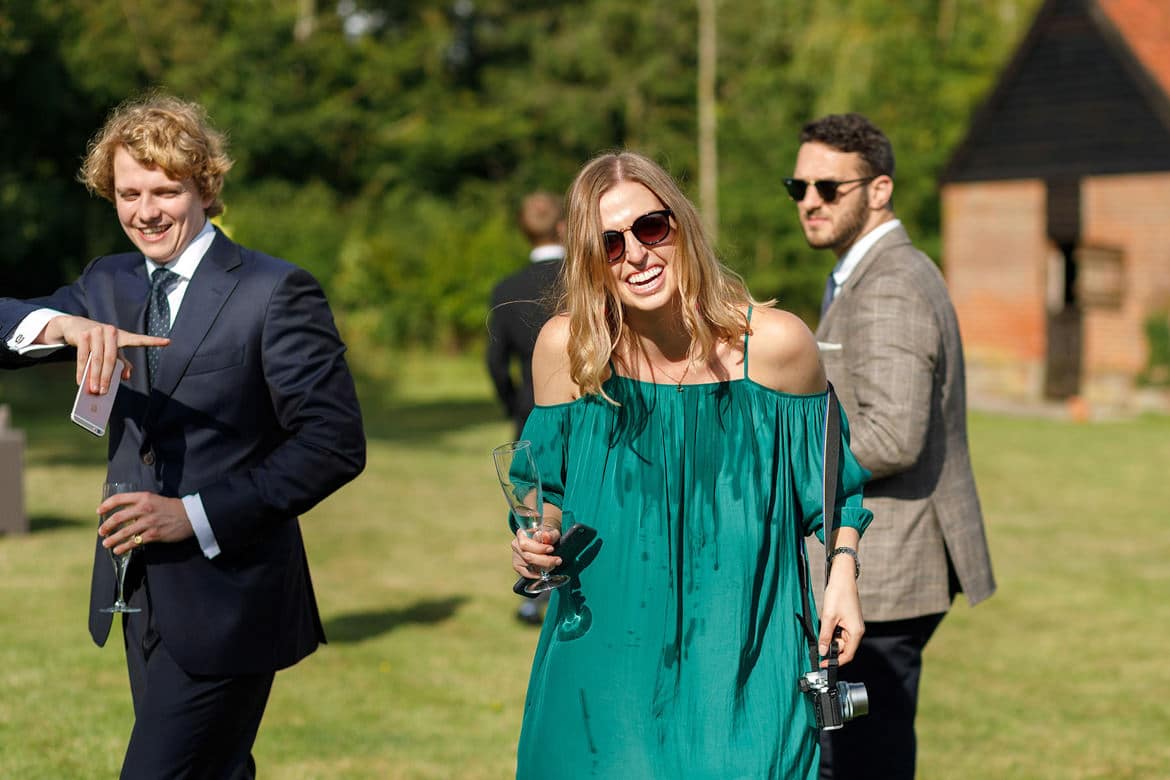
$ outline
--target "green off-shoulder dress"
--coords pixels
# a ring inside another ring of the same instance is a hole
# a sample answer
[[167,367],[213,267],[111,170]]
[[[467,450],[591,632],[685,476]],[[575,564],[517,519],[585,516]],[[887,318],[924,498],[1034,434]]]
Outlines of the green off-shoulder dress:
[[[654,385],[614,375],[604,385],[619,407],[596,395],[533,410],[523,435],[534,442],[547,501],[563,507],[566,523],[590,524],[600,532],[579,575],[553,595],[535,653],[519,740],[517,777],[523,780],[574,780],[578,778],[657,779],[815,778],[819,754],[812,709],[796,682],[811,666],[799,621],[798,539],[822,527],[822,452],[827,394],[789,396],[748,380],[744,379],[698,385]],[[861,487],[868,473],[851,457],[843,419],[838,522],[863,531],[873,515],[861,507]]]

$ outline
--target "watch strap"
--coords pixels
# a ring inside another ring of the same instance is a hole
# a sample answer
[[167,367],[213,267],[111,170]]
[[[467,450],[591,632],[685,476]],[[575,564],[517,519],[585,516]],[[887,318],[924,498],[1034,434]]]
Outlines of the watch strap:
[[828,562],[831,568],[833,559],[839,554],[845,554],[852,557],[855,565],[855,579],[859,578],[860,572],[860,565],[859,556],[856,550],[850,547],[842,546],[833,549],[828,557]]

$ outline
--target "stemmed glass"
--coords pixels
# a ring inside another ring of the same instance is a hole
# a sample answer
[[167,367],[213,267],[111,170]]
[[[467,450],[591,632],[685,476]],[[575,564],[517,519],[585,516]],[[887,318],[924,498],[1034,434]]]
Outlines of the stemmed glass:
[[[114,553],[113,547],[109,549],[117,583],[117,596],[114,604],[99,611],[107,613],[136,613],[142,610],[129,606],[124,599],[124,581],[128,564],[133,553],[133,548],[120,555]],[[108,482],[103,484],[102,501],[116,494],[137,492],[139,488],[135,483],[125,482]],[[100,517],[102,524],[122,507],[116,507]]]
[[[492,454],[501,488],[519,527],[531,538],[544,542],[548,533],[555,530],[543,523],[543,501],[541,481],[531,442],[527,440],[508,442],[493,449]],[[570,578],[565,575],[550,575],[548,571],[541,569],[540,578],[531,581],[523,588],[527,593],[534,594],[554,589],[567,583]]]

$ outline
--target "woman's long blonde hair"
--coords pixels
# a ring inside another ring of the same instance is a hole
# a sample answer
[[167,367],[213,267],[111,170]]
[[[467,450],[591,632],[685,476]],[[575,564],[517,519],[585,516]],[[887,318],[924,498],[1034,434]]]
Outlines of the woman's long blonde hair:
[[[625,329],[624,312],[605,252],[599,205],[600,198],[618,182],[636,182],[650,189],[672,213],[675,224],[673,273],[677,273],[683,326],[697,347],[696,362],[709,360],[720,340],[738,347],[750,327],[742,310],[745,304],[755,304],[741,278],[719,261],[705,233],[695,208],[666,171],[649,158],[633,152],[621,151],[598,155],[583,167],[567,193],[567,238],[560,311],[569,313],[569,352],[570,375],[582,394],[604,394],[601,387]],[[640,346],[630,342],[626,347],[636,351]]]

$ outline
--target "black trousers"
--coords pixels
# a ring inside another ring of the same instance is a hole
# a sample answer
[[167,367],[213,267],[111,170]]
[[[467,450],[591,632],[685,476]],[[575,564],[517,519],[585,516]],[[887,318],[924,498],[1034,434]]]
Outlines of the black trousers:
[[123,630],[135,719],[121,773],[120,780],[252,780],[257,772],[251,753],[275,674],[222,677],[193,676],[185,672],[171,656],[154,628],[152,607],[142,567],[132,561],[128,577],[129,603],[143,612],[124,615]]
[[851,780],[863,778],[886,780],[914,780],[916,759],[916,738],[914,728],[923,649],[945,615],[940,613],[904,620],[866,623],[866,630],[855,658],[839,670],[839,680],[865,683],[869,700],[869,714],[849,722],[842,729],[821,733],[820,780]]

